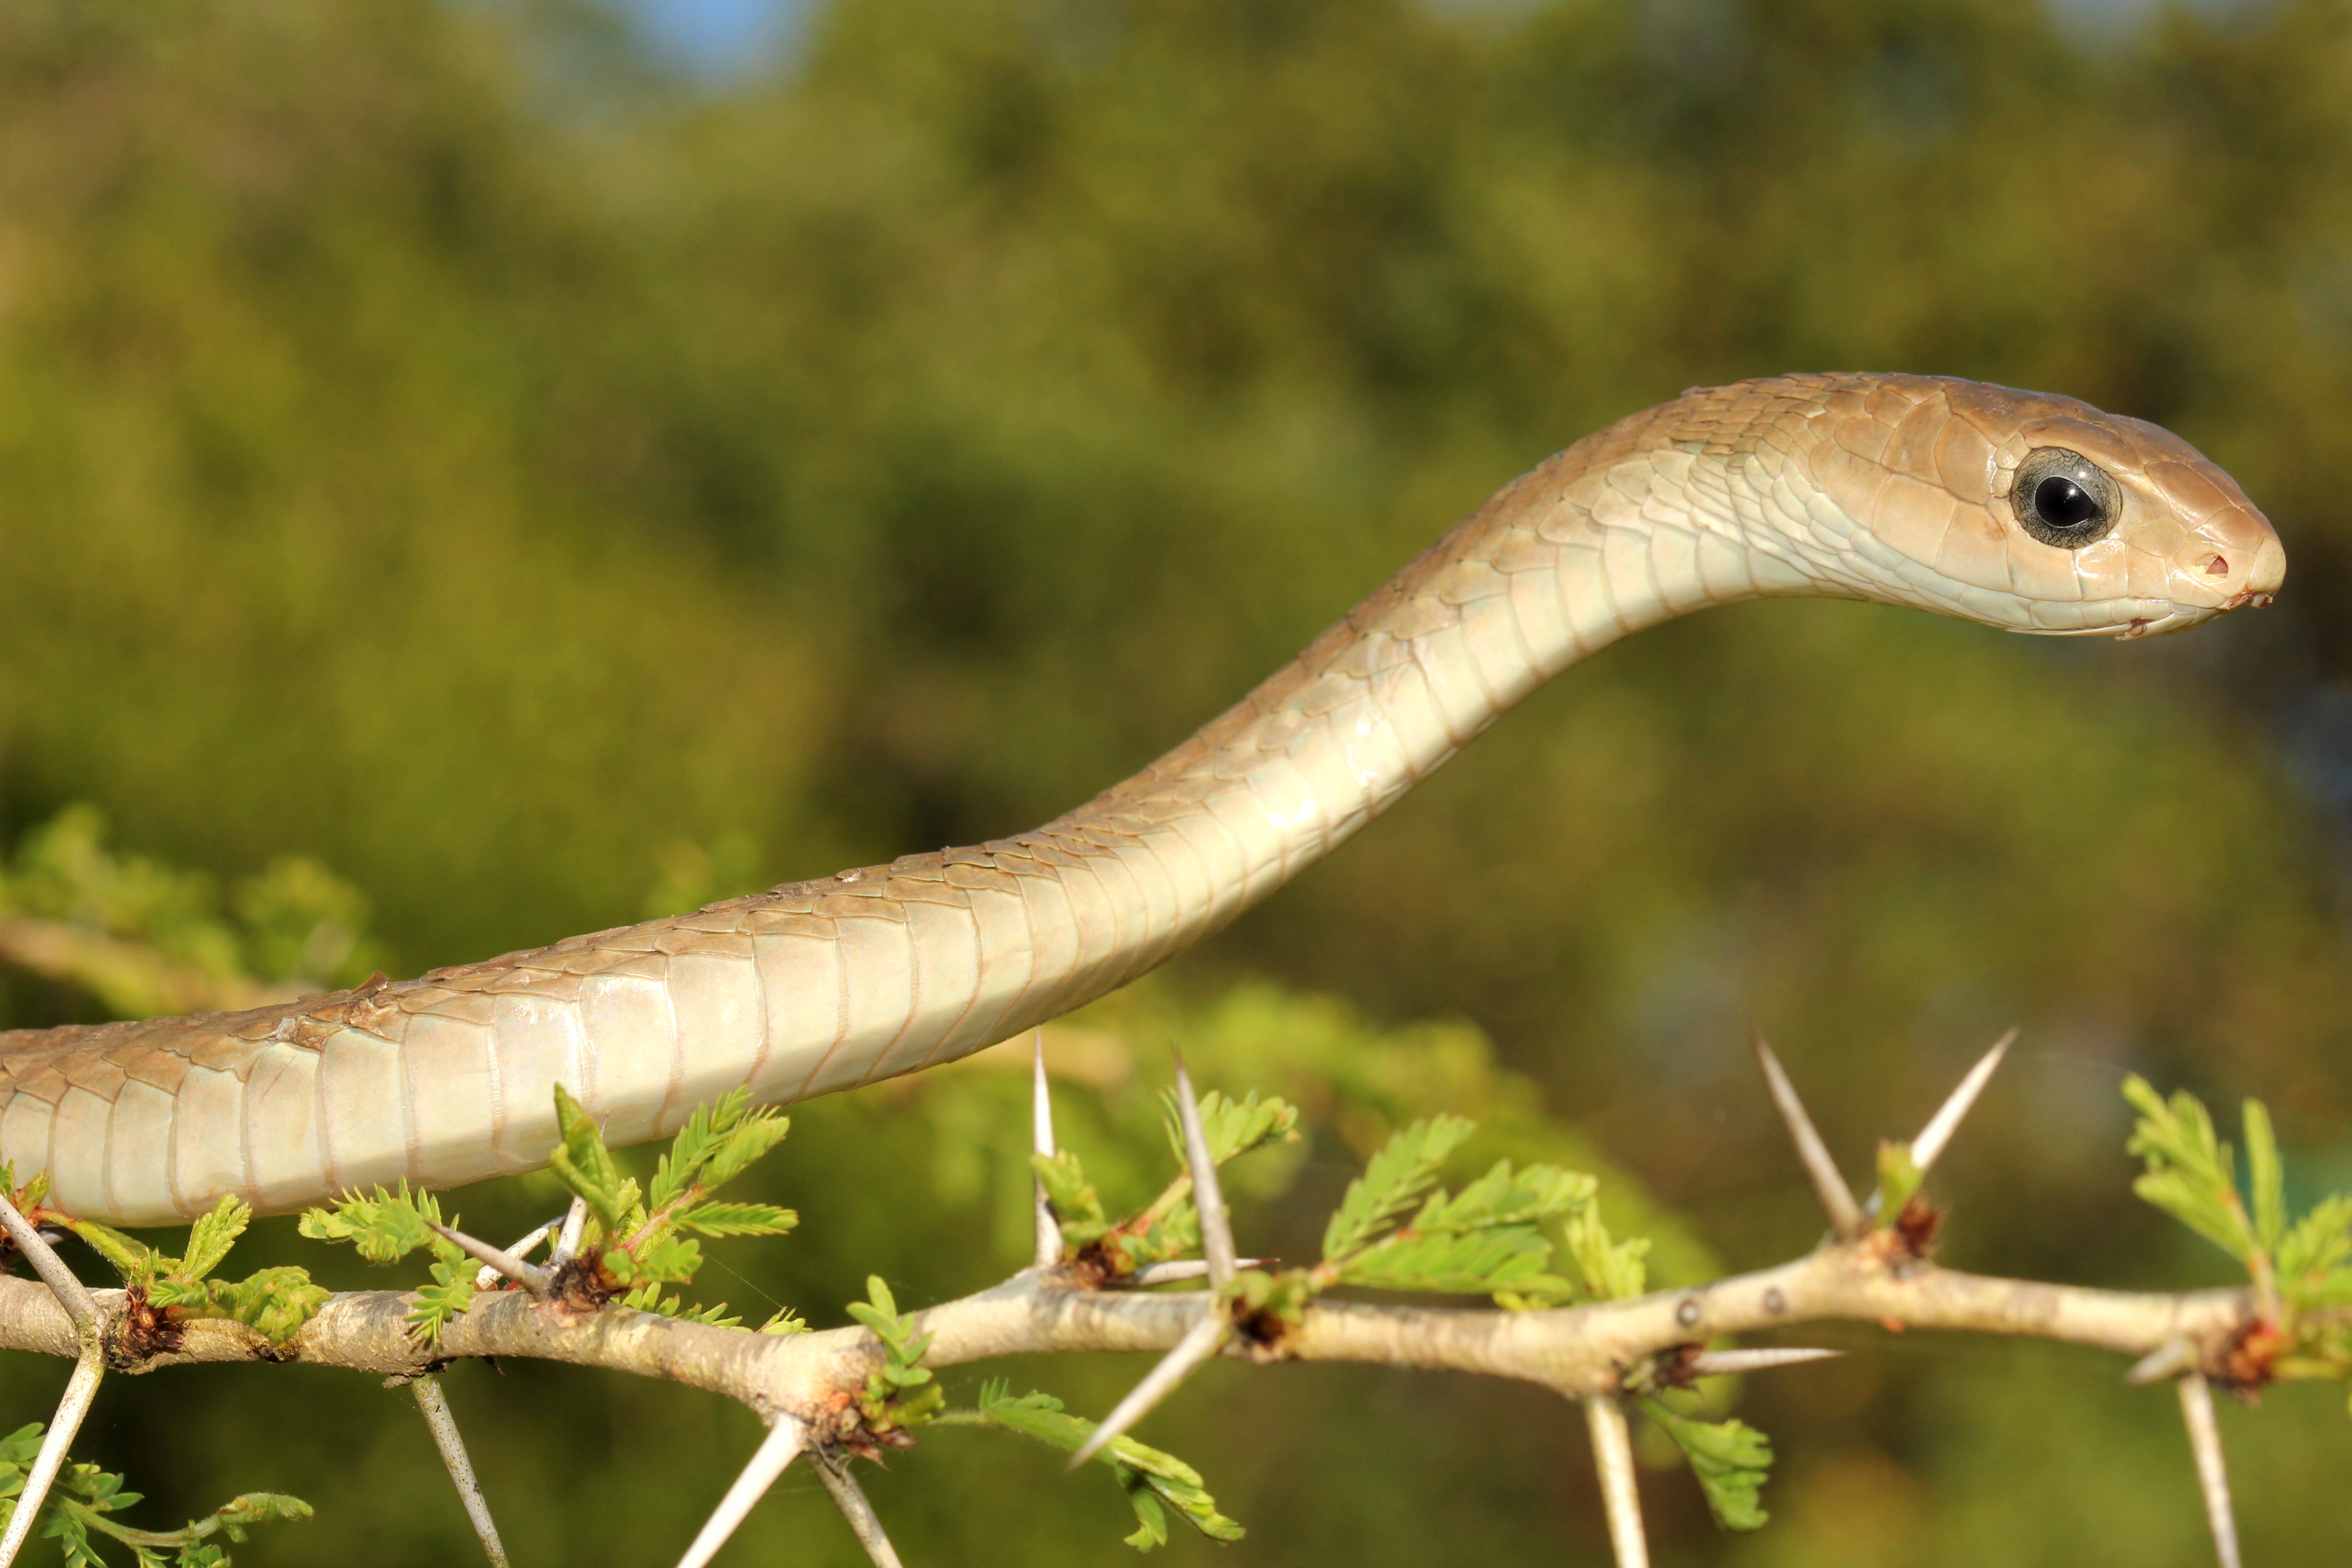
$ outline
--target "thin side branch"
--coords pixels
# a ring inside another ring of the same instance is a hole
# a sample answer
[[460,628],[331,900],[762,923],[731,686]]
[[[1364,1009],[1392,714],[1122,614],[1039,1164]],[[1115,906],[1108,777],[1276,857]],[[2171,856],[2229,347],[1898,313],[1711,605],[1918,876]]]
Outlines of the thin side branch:
[[1759,1029],[1751,1024],[1749,1036],[1772,1098],[1788,1128],[1798,1154],[1838,1237],[1850,1238],[1864,1231],[1867,1222],[1788,1077]]
[[99,1319],[97,1306],[88,1288],[76,1277],[56,1251],[22,1214],[5,1193],[0,1193],[0,1227],[28,1260],[69,1315],[79,1338],[87,1344],[97,1333]]
[[813,1460],[817,1475],[876,1568],[903,1568],[899,1560],[866,1496],[850,1473],[845,1456],[837,1466],[820,1454]]
[[410,1386],[475,1531],[493,1568],[509,1568],[509,1562],[486,1500],[480,1489],[462,1437],[437,1377],[429,1375],[415,1379]]
[[1629,1428],[1622,1405],[1614,1394],[1593,1394],[1581,1396],[1593,1447],[1595,1464],[1606,1510],[1616,1568],[1650,1568]]

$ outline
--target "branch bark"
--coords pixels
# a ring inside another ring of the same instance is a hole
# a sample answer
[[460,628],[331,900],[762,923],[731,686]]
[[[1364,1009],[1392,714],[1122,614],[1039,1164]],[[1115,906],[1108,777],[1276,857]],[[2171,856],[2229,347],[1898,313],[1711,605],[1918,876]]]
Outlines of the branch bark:
[[[1253,1361],[1343,1361],[1519,1378],[1573,1396],[1616,1392],[1651,1357],[1725,1336],[1837,1319],[2033,1338],[2141,1356],[2178,1339],[2197,1346],[2210,1367],[2256,1319],[2251,1290],[2220,1289],[2174,1294],[2123,1292],[1974,1275],[1888,1258],[1882,1232],[1772,1268],[1626,1301],[1523,1312],[1319,1300],[1275,1338],[1237,1336],[1223,1353]],[[420,1375],[455,1359],[533,1357],[684,1383],[742,1402],[767,1420],[792,1415],[824,1436],[838,1427],[884,1352],[871,1331],[853,1327],[782,1336],[697,1324],[610,1305],[587,1312],[511,1290],[483,1294],[428,1347],[413,1341],[404,1322],[414,1297],[392,1290],[337,1294],[282,1347],[236,1321],[199,1318],[143,1343],[128,1327],[121,1290],[92,1292],[106,1323],[110,1363],[139,1373],[184,1363],[261,1362],[334,1366],[377,1375]],[[1089,1289],[1067,1268],[1027,1269],[989,1289],[916,1313],[919,1333],[933,1336],[923,1364],[942,1368],[1024,1352],[1168,1352],[1200,1321],[1202,1293]],[[0,1348],[73,1357],[74,1326],[52,1292],[31,1279],[0,1277]]]

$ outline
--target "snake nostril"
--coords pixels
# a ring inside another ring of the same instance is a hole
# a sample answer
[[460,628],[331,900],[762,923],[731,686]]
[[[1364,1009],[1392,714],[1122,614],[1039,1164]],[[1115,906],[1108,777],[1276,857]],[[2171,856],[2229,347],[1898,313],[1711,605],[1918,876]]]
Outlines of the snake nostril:
[[2216,577],[2226,576],[2230,569],[2226,558],[2216,553],[2206,565],[2205,570],[2208,575]]

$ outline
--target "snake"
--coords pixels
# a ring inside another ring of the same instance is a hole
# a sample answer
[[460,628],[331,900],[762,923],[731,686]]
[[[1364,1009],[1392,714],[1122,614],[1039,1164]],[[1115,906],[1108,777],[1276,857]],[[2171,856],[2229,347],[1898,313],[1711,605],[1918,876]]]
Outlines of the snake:
[[1823,373],[1697,388],[1591,434],[1502,489],[1236,704],[1130,778],[1030,833],[869,866],[488,960],[247,1010],[0,1033],[0,1152],[21,1180],[47,1172],[50,1208],[130,1226],[188,1222],[230,1194],[267,1215],[378,1185],[445,1188],[546,1165],[559,1136],[554,1089],[566,1089],[617,1147],[673,1132],[703,1103],[741,1089],[759,1105],[795,1102],[955,1060],[1101,996],[1199,942],[1350,837],[1549,678],[1630,634],[1708,605],[1816,595],[1915,607],[2014,632],[2139,638],[2273,602],[2286,560],[2273,528],[2225,472],[2165,428],[2068,398],[1948,377]]

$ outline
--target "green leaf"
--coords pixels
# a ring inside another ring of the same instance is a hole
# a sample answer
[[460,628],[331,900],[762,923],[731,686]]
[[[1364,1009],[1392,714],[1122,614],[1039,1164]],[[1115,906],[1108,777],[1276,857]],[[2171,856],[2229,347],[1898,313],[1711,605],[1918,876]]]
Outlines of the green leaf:
[[1339,1283],[1388,1289],[1492,1294],[1500,1291],[1565,1296],[1574,1293],[1570,1282],[1548,1273],[1552,1247],[1534,1226],[1510,1226],[1457,1233],[1422,1234],[1416,1229],[1398,1232],[1357,1253],[1339,1268]]
[[1055,1209],[1065,1239],[1073,1250],[1101,1238],[1111,1227],[1096,1188],[1087,1181],[1081,1161],[1074,1151],[1064,1149],[1050,1156],[1033,1152],[1029,1161]]
[[59,1215],[56,1220],[100,1254],[127,1281],[142,1283],[161,1274],[163,1265],[170,1261],[153,1249],[120,1232],[95,1222]]
[[208,1306],[211,1311],[254,1327],[274,1344],[284,1345],[331,1298],[331,1291],[313,1282],[305,1269],[296,1267],[277,1267],[260,1270],[237,1282],[208,1281]]
[[[1233,1100],[1220,1091],[1212,1090],[1198,1100],[1198,1111],[1213,1163],[1221,1166],[1242,1154],[1271,1142],[1291,1142],[1298,1140],[1297,1109],[1275,1096],[1261,1101],[1254,1089],[1241,1101]],[[1189,1158],[1173,1089],[1162,1089],[1163,1128],[1180,1166],[1189,1166]]]
[[713,1238],[740,1236],[782,1236],[798,1225],[797,1212],[774,1205],[752,1203],[699,1204],[681,1213],[677,1219],[680,1227]]
[[177,1278],[189,1280],[202,1279],[222,1262],[250,1223],[252,1210],[233,1195],[223,1195],[211,1212],[198,1218],[192,1228],[186,1254],[179,1268],[173,1271]]
[[[1244,1527],[1219,1512],[1198,1471],[1173,1456],[1125,1436],[1114,1438],[1097,1456],[1111,1468],[1138,1515],[1139,1530],[1124,1541],[1144,1551],[1168,1541],[1165,1508],[1174,1508],[1195,1530],[1213,1540],[1229,1542],[1244,1538]],[[1009,1398],[1006,1383],[992,1380],[982,1385],[979,1414],[985,1423],[1025,1436],[1065,1452],[1075,1452],[1094,1433],[1096,1423],[1067,1414],[1059,1400],[1039,1392]]]
[[478,1266],[446,1242],[436,1247],[436,1255],[446,1248],[449,1256],[437,1256],[430,1269],[434,1282],[419,1289],[405,1321],[409,1333],[421,1343],[436,1343],[447,1321],[469,1309]]
[[683,1304],[678,1295],[662,1296],[658,1282],[648,1282],[632,1289],[620,1299],[620,1305],[682,1321],[719,1327],[740,1326],[740,1317],[728,1314],[726,1302],[707,1306]]
[[551,1153],[550,1163],[561,1181],[585,1202],[609,1238],[620,1236],[635,1199],[634,1183],[625,1183],[596,1126],[560,1083],[553,1091],[562,1142]]
[[640,1246],[633,1251],[615,1249],[605,1254],[604,1263],[621,1283],[689,1283],[702,1263],[698,1241],[669,1236]]
[[2235,1187],[2233,1161],[2229,1147],[2218,1141],[2208,1111],[2195,1098],[2183,1091],[2165,1101],[2144,1079],[2134,1074],[2125,1081],[2124,1095],[2141,1113],[2126,1149],[2144,1159],[2147,1172],[2135,1181],[2133,1191],[2251,1268],[2260,1245]]
[[2275,1253],[2286,1231],[2287,1224],[2284,1193],[2284,1171],[2271,1118],[2263,1102],[2251,1099],[2244,1100],[2242,1110],[2252,1192],[2254,1233],[2264,1252]]
[[1339,1208],[1328,1224],[1322,1254],[1326,1264],[1339,1264],[1371,1242],[1385,1226],[1417,1201],[1433,1182],[1444,1163],[1473,1131],[1475,1124],[1463,1118],[1444,1115],[1416,1122],[1394,1135],[1368,1163],[1364,1175],[1351,1182]]
[[697,1107],[674,1139],[671,1150],[661,1158],[648,1194],[648,1205],[655,1210],[666,1209],[687,1194],[696,1175],[711,1156],[725,1131],[740,1119],[750,1100],[749,1089],[740,1088]]
[[1570,1252],[1591,1294],[1601,1300],[1625,1300],[1642,1295],[1646,1284],[1646,1258],[1651,1245],[1646,1238],[1632,1238],[1621,1243],[1613,1242],[1595,1206],[1588,1206],[1570,1221],[1565,1230]]
[[811,1331],[809,1324],[789,1307],[779,1307],[775,1312],[754,1331],[765,1335],[793,1335]]
[[1643,1400],[1644,1411],[1671,1436],[1687,1458],[1718,1524],[1727,1529],[1747,1531],[1759,1528],[1769,1517],[1760,1505],[1760,1493],[1774,1458],[1769,1441],[1763,1434],[1736,1419],[1709,1424],[1679,1415],[1656,1399]]
[[1876,1219],[1881,1226],[1890,1226],[1898,1220],[1925,1179],[1913,1159],[1908,1142],[1884,1140],[1879,1144],[1877,1161],[1880,1200]]
[[371,1195],[349,1191],[337,1199],[333,1209],[310,1208],[302,1215],[299,1228],[303,1237],[352,1243],[362,1258],[379,1264],[394,1262],[434,1240],[431,1225],[441,1222],[437,1201],[429,1192],[411,1193],[404,1180],[395,1193],[377,1187]]
[[764,1110],[743,1118],[727,1132],[700,1171],[700,1184],[706,1192],[718,1190],[772,1151],[789,1133],[790,1119],[772,1110]]
[[2302,1310],[2336,1303],[2337,1299],[2352,1299],[2352,1273],[2343,1267],[2352,1259],[2352,1194],[2336,1194],[2321,1201],[2284,1235],[2275,1251],[2278,1288],[2290,1307]]

